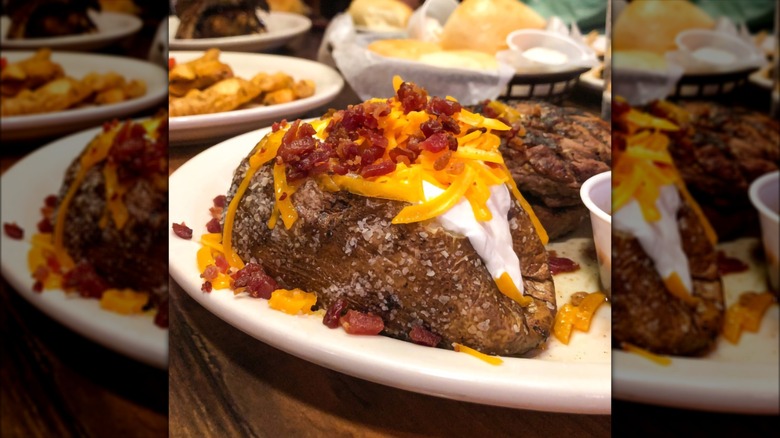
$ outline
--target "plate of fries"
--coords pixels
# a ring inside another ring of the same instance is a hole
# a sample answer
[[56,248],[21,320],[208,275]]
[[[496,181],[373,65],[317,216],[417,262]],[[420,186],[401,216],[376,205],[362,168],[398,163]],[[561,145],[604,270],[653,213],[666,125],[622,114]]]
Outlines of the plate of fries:
[[286,118],[294,118],[325,105],[336,97],[343,87],[344,82],[340,74],[328,66],[309,60],[275,55],[222,52],[217,49],[210,49],[204,52],[169,51],[170,64],[168,83],[170,123],[169,139],[172,144],[192,144],[227,138],[245,132],[263,127]]
[[161,104],[166,97],[167,82],[162,68],[150,62],[114,56],[65,52],[53,52],[47,48],[35,52],[25,51],[3,52],[4,66],[0,74],[2,121],[0,128],[4,140],[17,140],[47,137],[74,131],[99,124],[107,120],[131,115],[145,109]]
[[134,34],[142,28],[143,23],[141,19],[133,15],[121,13],[88,11],[90,17],[97,28],[97,32],[73,35],[43,38],[10,39],[6,37],[11,24],[11,19],[7,16],[0,17],[0,42],[3,48],[12,49],[34,50],[43,47],[60,50],[87,51],[103,48],[117,41]]

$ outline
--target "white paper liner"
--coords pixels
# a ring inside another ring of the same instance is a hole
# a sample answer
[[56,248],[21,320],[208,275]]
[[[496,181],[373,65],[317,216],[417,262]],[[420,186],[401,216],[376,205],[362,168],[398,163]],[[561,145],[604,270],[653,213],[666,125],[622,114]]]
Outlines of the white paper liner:
[[406,60],[382,57],[368,50],[367,45],[373,40],[386,38],[382,35],[370,34],[359,34],[355,31],[351,18],[337,15],[331,23],[320,49],[320,62],[327,62],[328,44],[332,47],[331,55],[335,64],[349,84],[360,98],[366,100],[374,97],[385,98],[393,96],[392,77],[398,74],[405,80],[413,82],[426,89],[429,95],[442,96],[452,96],[465,105],[476,104],[487,99],[494,99],[499,96],[515,73],[511,67],[499,63],[499,68],[493,71],[450,68],[444,68]]
[[318,61],[338,68],[346,80],[361,99],[393,96],[392,79],[397,74],[405,80],[414,82],[426,89],[430,95],[451,96],[466,105],[475,104],[488,99],[495,99],[505,91],[508,83],[515,76],[526,74],[537,75],[541,72],[561,72],[594,67],[599,63],[596,54],[585,42],[577,27],[570,29],[557,17],[552,17],[548,22],[547,29],[569,37],[576,44],[584,48],[585,55],[576,59],[569,59],[566,64],[541,67],[510,51],[497,55],[498,70],[477,70],[462,68],[440,67],[417,62],[380,56],[368,50],[367,46],[372,40],[416,36],[420,39],[431,41],[437,38],[442,25],[458,5],[454,0],[427,0],[410,19],[406,34],[390,36],[381,33],[357,32],[351,18],[346,14],[339,14],[332,20],[325,33],[318,55]]

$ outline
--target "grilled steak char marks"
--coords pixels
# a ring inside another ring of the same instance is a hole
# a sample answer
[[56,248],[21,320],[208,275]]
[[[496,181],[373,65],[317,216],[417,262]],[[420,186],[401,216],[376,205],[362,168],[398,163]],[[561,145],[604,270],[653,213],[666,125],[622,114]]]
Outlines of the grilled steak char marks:
[[669,150],[679,171],[692,195],[699,203],[721,240],[727,240],[752,232],[757,234],[759,228],[757,215],[749,200],[747,192],[750,184],[761,175],[777,170],[780,166],[780,123],[765,115],[740,108],[731,108],[708,102],[683,102],[672,105],[667,102],[657,102],[649,106],[650,113],[670,120],[681,127],[681,131],[669,133],[671,141]]
[[613,259],[612,304],[613,340],[618,347],[624,341],[660,354],[699,356],[711,351],[721,327],[724,308],[723,290],[718,272],[717,253],[707,237],[698,217],[687,203],[681,198],[681,207],[677,218],[684,251],[688,259],[693,282],[693,295],[701,299],[695,308],[685,303],[668,292],[652,261],[645,253],[637,240],[628,234],[613,230]]
[[[103,172],[106,160],[90,168],[70,204],[66,215],[63,244],[74,262],[87,261],[102,278],[113,288],[129,288],[150,293],[154,302],[159,303],[167,299],[167,282],[168,196],[167,187],[160,186],[167,180],[167,117],[161,123],[158,142],[144,141],[137,156],[148,157],[147,161],[124,162],[123,166],[126,171],[133,169],[139,172],[131,175],[119,171],[119,178],[129,185],[123,199],[130,218],[119,230],[111,219],[104,228],[99,224],[106,213],[105,179]],[[76,177],[81,165],[79,156],[68,168],[58,198],[61,202]],[[122,148],[115,143],[108,159],[120,159]],[[138,147],[138,143],[131,137],[124,143],[125,149]]]
[[266,26],[256,14],[258,8],[269,11],[268,3],[264,0],[180,0],[176,6],[176,12],[180,19],[180,24],[176,33],[176,39],[216,38],[258,34],[266,32]]
[[11,23],[6,36],[9,39],[40,38],[76,35],[97,32],[97,27],[88,14],[88,10],[101,11],[101,6],[99,0],[11,0],[7,2],[5,13],[9,15]]
[[[560,237],[576,229],[588,216],[587,208],[582,204],[579,192],[582,183],[592,176],[609,170],[611,166],[611,149],[610,128],[607,122],[595,116],[573,108],[558,107],[544,102],[522,101],[512,107],[522,116],[520,121],[512,123],[513,129],[507,133],[498,133],[502,138],[501,150],[507,166],[521,191],[532,206],[551,239]],[[486,103],[479,108],[486,116],[496,117],[495,111]]]
[[[516,203],[510,211],[513,246],[520,259],[526,293],[535,299],[526,309],[500,293],[479,256],[466,238],[450,234],[434,220],[404,225],[391,225],[391,220],[406,204],[402,202],[358,196],[344,191],[332,193],[323,191],[314,180],[307,180],[291,197],[300,217],[289,231],[280,222],[272,231],[266,226],[274,205],[272,166],[266,164],[255,174],[247,191],[239,203],[234,225],[233,246],[243,261],[256,261],[285,288],[297,287],[317,294],[319,307],[327,308],[340,298],[347,299],[351,308],[380,315],[385,323],[384,334],[407,341],[414,326],[420,326],[442,337],[439,347],[451,349],[454,341],[490,354],[520,355],[539,346],[548,337],[556,310],[554,287],[547,263],[547,255],[526,213]],[[246,158],[235,173],[227,200],[232,199],[248,168]]]

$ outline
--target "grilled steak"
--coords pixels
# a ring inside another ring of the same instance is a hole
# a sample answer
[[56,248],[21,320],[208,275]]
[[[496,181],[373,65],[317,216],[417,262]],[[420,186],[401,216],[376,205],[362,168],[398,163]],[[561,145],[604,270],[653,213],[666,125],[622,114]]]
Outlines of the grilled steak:
[[42,38],[75,35],[96,32],[97,28],[87,13],[89,9],[101,11],[100,3],[96,0],[13,0],[8,2],[6,13],[10,16],[11,22],[7,35],[7,39]]
[[579,192],[582,183],[592,176],[609,170],[611,165],[610,127],[607,122],[593,115],[574,108],[560,107],[548,103],[527,101],[517,103],[502,117],[490,103],[486,103],[477,108],[490,117],[497,117],[510,123],[514,128],[502,138],[501,152],[518,186],[531,204],[551,239],[562,236],[576,229],[588,216],[587,208],[582,204]]
[[257,15],[256,10],[260,7],[268,12],[268,6],[265,0],[190,0],[186,1],[179,1],[176,6],[176,12],[180,19],[180,23],[176,33],[176,39],[217,38],[257,34],[266,32],[266,26]]
[[757,215],[749,200],[747,192],[751,182],[763,174],[777,170],[780,165],[780,123],[763,114],[740,108],[732,108],[709,102],[685,102],[674,104],[667,102],[656,102],[649,107],[650,113],[669,119],[683,128],[679,132],[670,133],[671,144],[669,148],[678,169],[691,193],[700,205],[721,239],[732,239],[748,233],[757,233],[759,229]]

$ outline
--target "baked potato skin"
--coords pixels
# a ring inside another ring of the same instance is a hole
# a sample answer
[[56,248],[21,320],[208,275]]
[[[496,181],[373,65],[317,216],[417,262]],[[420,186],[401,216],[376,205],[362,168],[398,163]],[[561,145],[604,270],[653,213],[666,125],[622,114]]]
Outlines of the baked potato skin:
[[[233,247],[243,260],[257,262],[285,288],[300,288],[316,294],[321,307],[326,308],[340,298],[346,299],[352,308],[381,316],[385,323],[384,335],[408,341],[411,328],[420,325],[442,337],[439,347],[451,349],[454,341],[490,354],[519,355],[534,349],[546,340],[551,329],[556,309],[554,286],[547,262],[547,255],[526,214],[517,204],[510,211],[514,248],[521,261],[526,291],[535,301],[525,309],[499,292],[491,276],[467,238],[452,235],[434,221],[402,225],[391,225],[391,220],[406,204],[402,202],[363,197],[346,192],[323,192],[313,180],[306,181],[291,197],[300,217],[289,231],[280,221],[272,231],[266,225],[273,208],[273,182],[271,166],[266,164],[255,174],[247,191],[239,203],[233,230]],[[235,173],[227,201],[232,199],[248,168],[245,159]]]
[[677,218],[684,251],[688,258],[693,282],[693,295],[702,299],[695,308],[686,304],[667,291],[650,258],[645,254],[638,241],[630,235],[613,229],[612,311],[613,325],[613,339],[615,343],[627,342],[660,354],[691,356],[702,356],[713,348],[722,324],[724,309],[723,289],[717,267],[717,253],[708,239],[698,217],[684,200]]
[[[90,168],[75,194],[66,212],[63,239],[64,246],[76,264],[81,260],[87,260],[99,275],[105,279],[111,287],[126,288],[149,292],[160,297],[167,297],[168,257],[168,189],[159,185],[167,180],[161,177],[156,184],[151,178],[138,178],[132,182],[124,196],[124,202],[130,216],[122,228],[118,229],[111,219],[104,228],[99,225],[106,210],[105,179],[103,173],[105,162],[101,162]],[[68,167],[58,195],[58,208],[79,172],[82,152]],[[167,130],[160,134],[167,135]]]

